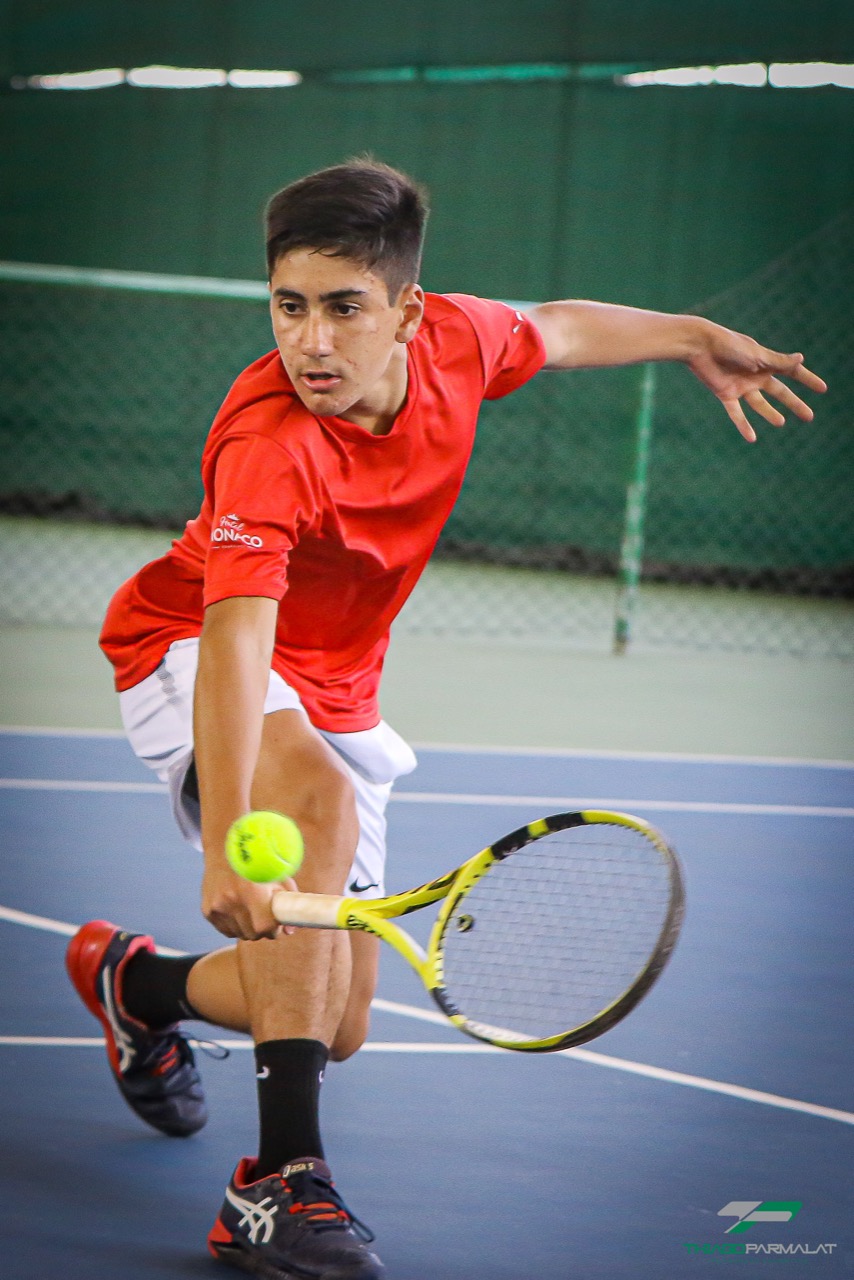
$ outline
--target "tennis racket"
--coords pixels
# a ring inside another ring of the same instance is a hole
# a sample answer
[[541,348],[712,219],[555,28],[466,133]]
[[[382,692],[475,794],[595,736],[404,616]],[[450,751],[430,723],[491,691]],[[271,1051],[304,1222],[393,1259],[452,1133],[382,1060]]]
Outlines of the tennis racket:
[[[449,873],[409,891],[373,900],[281,891],[272,898],[273,913],[282,924],[366,931],[389,943],[412,966],[441,1010],[461,1031],[488,1043],[512,1050],[552,1051],[584,1043],[610,1028],[634,1008],[660,975],[675,945],[683,916],[684,890],[677,856],[657,830],[642,820],[617,812],[587,810],[541,818],[503,837]],[[425,950],[392,920],[444,899]]]

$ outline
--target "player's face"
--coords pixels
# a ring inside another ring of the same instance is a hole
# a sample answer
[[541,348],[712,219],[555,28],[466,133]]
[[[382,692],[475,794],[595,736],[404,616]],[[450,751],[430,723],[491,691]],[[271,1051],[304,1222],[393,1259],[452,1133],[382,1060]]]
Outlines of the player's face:
[[303,404],[317,416],[378,413],[395,415],[406,397],[406,344],[414,335],[423,310],[423,296],[418,286],[405,286],[397,300],[390,303],[386,283],[381,277],[358,262],[309,249],[296,249],[279,258],[271,278],[271,308],[274,334],[284,366]]

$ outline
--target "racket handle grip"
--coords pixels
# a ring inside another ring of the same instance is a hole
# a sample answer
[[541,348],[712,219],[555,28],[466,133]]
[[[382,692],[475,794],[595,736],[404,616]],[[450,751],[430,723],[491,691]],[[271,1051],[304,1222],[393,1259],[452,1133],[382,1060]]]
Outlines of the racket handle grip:
[[271,907],[274,915],[280,923],[312,928],[339,928],[338,919],[340,906],[345,900],[342,896],[293,892],[286,890],[280,890],[271,898]]

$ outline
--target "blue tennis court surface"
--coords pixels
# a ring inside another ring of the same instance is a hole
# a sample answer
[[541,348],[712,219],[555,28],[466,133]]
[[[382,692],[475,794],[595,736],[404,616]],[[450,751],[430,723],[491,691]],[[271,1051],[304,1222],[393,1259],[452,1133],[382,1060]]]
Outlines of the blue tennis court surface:
[[[636,812],[662,828],[682,855],[688,894],[688,917],[672,963],[646,1000],[620,1026],[576,1052],[531,1056],[487,1050],[447,1026],[402,960],[385,955],[370,1043],[355,1059],[329,1070],[322,1100],[327,1153],[339,1186],[356,1213],[370,1223],[392,1280],[678,1280],[695,1275],[810,1278],[854,1276],[854,1093],[852,1089],[854,769],[852,765],[422,748],[418,772],[403,781],[390,808],[390,890],[404,889],[450,867],[505,832],[545,813],[597,803]],[[8,731],[0,734],[0,805],[5,855],[0,873],[2,1129],[0,1272],[6,1280],[59,1275],[65,1280],[156,1280],[229,1274],[206,1254],[204,1242],[236,1158],[255,1149],[252,1059],[238,1046],[226,1061],[200,1060],[213,1115],[205,1131],[188,1141],[169,1140],[145,1129],[125,1107],[108,1074],[97,1025],[74,996],[63,970],[64,947],[72,925],[97,915],[154,935],[164,947],[201,951],[222,941],[198,914],[198,859],[174,831],[163,790],[116,735]],[[735,1203],[777,1215],[733,1233]]]

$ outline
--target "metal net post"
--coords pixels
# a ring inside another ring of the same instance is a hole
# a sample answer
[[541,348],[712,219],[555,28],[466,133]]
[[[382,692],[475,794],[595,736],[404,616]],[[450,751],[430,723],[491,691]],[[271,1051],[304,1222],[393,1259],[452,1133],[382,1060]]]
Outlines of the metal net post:
[[628,646],[635,609],[642,566],[650,449],[654,410],[656,378],[656,366],[649,362],[643,368],[640,386],[640,397],[635,432],[634,466],[632,479],[627,487],[625,519],[619,567],[619,585],[615,614],[613,651],[618,655],[623,654]]

